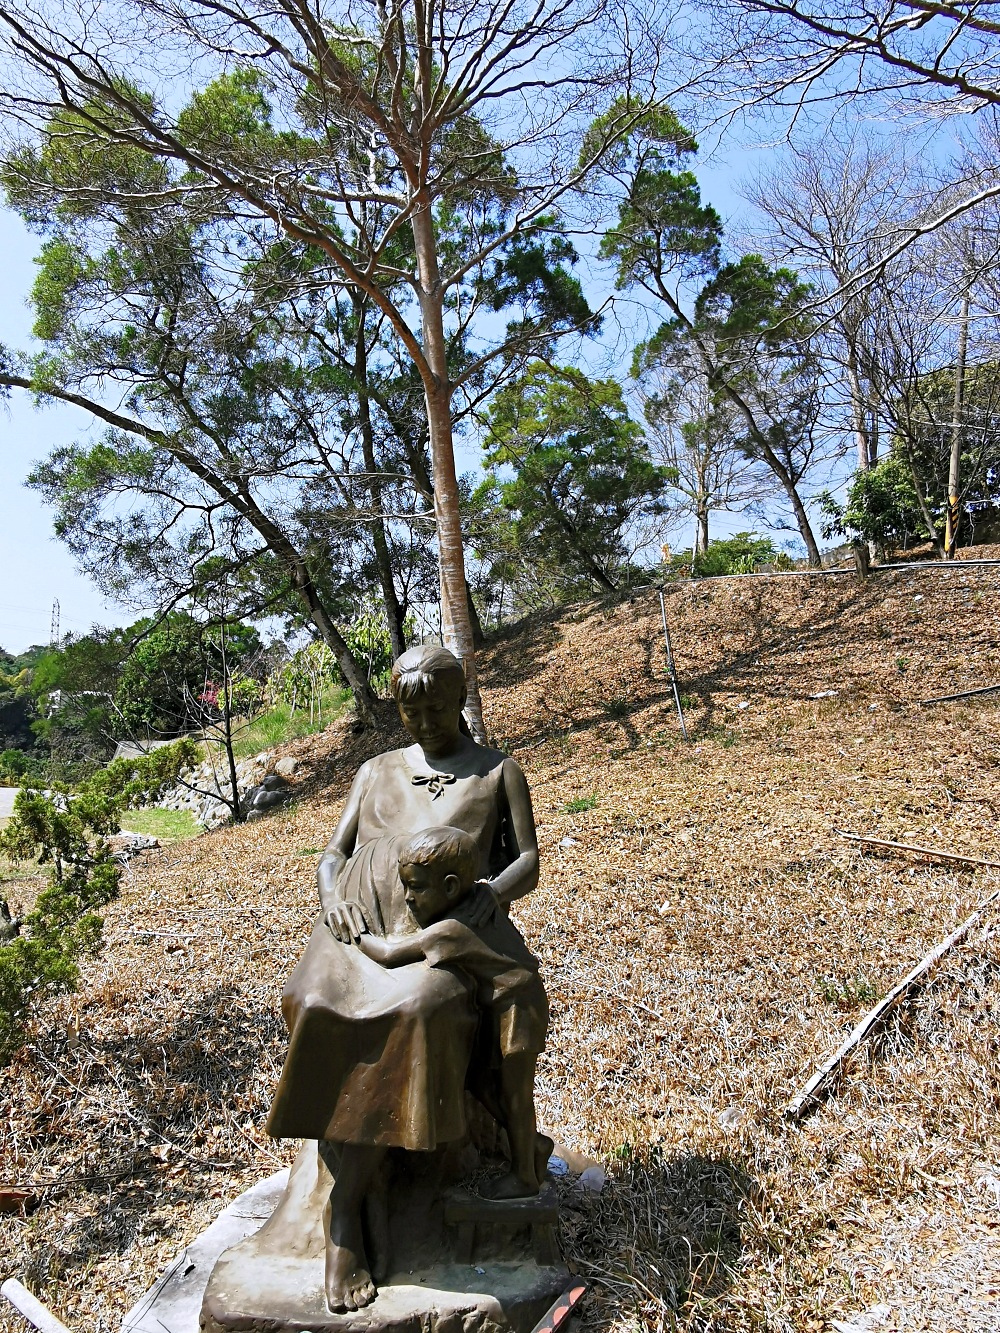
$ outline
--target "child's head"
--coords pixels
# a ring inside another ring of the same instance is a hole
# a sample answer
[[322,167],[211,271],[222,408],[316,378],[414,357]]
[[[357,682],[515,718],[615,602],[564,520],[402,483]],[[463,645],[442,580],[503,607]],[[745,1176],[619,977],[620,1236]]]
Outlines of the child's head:
[[399,853],[399,873],[405,890],[406,902],[412,914],[421,926],[427,926],[442,916],[467,895],[476,879],[479,869],[479,851],[475,838],[462,830],[447,825],[423,830],[409,839]]

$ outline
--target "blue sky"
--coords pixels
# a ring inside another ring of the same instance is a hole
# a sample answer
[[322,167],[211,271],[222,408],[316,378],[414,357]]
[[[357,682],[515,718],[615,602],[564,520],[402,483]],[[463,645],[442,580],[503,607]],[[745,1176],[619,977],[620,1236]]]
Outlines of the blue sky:
[[[59,600],[62,632],[85,633],[93,624],[124,624],[136,618],[135,613],[107,601],[90,580],[77,573],[70,553],[52,534],[52,514],[23,482],[33,462],[45,456],[55,445],[76,439],[90,428],[86,413],[64,405],[35,408],[29,395],[15,389],[8,400],[0,402],[0,437],[3,441],[0,495],[0,568],[6,574],[0,586],[0,646],[15,653],[34,643],[48,643],[53,600]],[[0,345],[23,350],[29,343],[31,316],[25,303],[36,273],[32,260],[40,244],[15,214],[5,209],[0,211]]]

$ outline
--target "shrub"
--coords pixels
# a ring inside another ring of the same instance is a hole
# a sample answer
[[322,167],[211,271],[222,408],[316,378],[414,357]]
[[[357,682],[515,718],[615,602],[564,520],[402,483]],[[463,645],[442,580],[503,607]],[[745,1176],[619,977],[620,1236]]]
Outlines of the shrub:
[[694,574],[703,577],[753,572],[761,566],[773,562],[778,554],[772,541],[748,532],[741,532],[728,537],[710,541],[707,550],[694,559]]
[[52,866],[50,881],[22,925],[26,933],[0,944],[0,1063],[7,1062],[26,1039],[28,1023],[43,1001],[75,989],[79,981],[79,958],[100,948],[103,920],[99,910],[117,895],[119,872],[104,839],[118,829],[121,812],[126,806],[151,801],[175,781],[180,769],[193,761],[196,747],[188,740],[134,759],[118,760],[85,781],[74,794],[65,785],[43,793],[22,787],[16,798],[12,818],[0,838],[0,851],[16,862],[33,857]]

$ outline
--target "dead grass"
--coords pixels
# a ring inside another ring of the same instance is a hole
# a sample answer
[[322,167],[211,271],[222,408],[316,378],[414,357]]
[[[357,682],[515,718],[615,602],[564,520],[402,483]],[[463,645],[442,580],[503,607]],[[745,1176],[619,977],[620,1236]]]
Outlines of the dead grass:
[[[533,790],[544,862],[543,884],[514,914],[542,960],[554,1016],[539,1081],[540,1118],[564,1140],[607,1161],[612,1179],[599,1199],[568,1194],[563,1225],[568,1253],[591,1284],[586,1329],[819,1331],[872,1309],[873,1328],[982,1332],[995,1327],[1000,1181],[997,912],[941,969],[934,982],[850,1068],[837,1096],[798,1128],[781,1121],[781,1106],[862,1012],[997,884],[995,875],[867,856],[832,834],[835,826],[997,858],[1000,758],[996,699],[921,709],[914,699],[1000,680],[999,570],[971,568],[884,574],[859,587],[851,579],[760,579],[684,585],[668,592],[668,613],[693,741],[681,744],[662,667],[659,608],[653,597],[580,607],[518,627],[484,656],[489,724],[525,767]],[[284,1048],[277,997],[312,923],[315,864],[358,762],[398,738],[389,722],[378,737],[352,738],[341,727],[294,744],[308,774],[297,805],[257,824],[162,849],[132,868],[81,994],[51,1010],[35,1043],[3,1076],[11,1113],[0,1143],[0,1175],[35,1187],[41,1203],[29,1217],[0,1220],[6,1265],[74,1327],[110,1331],[167,1260],[230,1199],[290,1156],[260,1132]]]

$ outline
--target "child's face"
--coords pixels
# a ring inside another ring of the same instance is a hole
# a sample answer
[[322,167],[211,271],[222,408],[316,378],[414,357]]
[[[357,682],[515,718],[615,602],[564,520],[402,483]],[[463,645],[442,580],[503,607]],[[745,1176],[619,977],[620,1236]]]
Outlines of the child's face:
[[463,888],[457,875],[444,873],[433,865],[411,864],[401,864],[399,868],[400,878],[404,886],[406,903],[413,916],[422,927],[429,925],[444,915],[463,895]]

